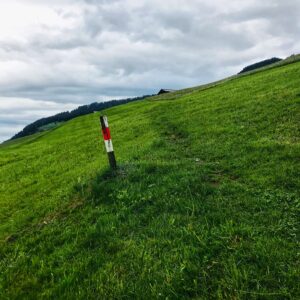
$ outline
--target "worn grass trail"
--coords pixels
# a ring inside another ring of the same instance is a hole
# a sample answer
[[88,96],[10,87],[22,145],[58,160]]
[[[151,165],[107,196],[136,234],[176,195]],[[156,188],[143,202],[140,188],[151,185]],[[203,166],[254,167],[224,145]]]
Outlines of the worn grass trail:
[[108,172],[105,151],[100,152],[98,113],[73,120],[48,133],[26,143],[27,139],[2,147],[1,152],[1,209],[0,288],[0,298],[9,299],[19,298],[108,299],[178,299],[185,298],[208,299],[297,299],[300,293],[299,279],[299,181],[298,172],[299,136],[300,64],[296,63],[223,83],[206,91],[193,91],[174,100],[148,100],[107,110],[119,168],[116,173]]

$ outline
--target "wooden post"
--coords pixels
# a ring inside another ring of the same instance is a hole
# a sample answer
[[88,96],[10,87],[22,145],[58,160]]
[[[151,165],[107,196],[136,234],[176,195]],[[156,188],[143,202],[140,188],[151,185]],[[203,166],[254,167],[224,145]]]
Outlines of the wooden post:
[[114,169],[118,168],[117,167],[116,161],[114,153],[113,146],[112,142],[109,128],[108,123],[108,121],[106,116],[100,116],[100,122],[105,145],[108,156],[109,163],[111,168]]

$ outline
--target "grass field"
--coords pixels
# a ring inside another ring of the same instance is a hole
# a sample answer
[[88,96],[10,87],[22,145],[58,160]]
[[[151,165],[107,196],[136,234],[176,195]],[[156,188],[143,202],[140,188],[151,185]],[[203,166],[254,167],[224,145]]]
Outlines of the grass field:
[[99,113],[77,118],[48,131],[0,145],[0,299],[180,299],[184,298],[207,299],[300,299],[299,209],[299,180],[300,62],[287,65],[265,70],[251,75],[238,77],[207,89],[191,89],[174,97],[170,94],[116,107],[105,111],[109,118],[115,151],[119,165],[118,171],[113,173],[108,170],[106,154],[100,133]]

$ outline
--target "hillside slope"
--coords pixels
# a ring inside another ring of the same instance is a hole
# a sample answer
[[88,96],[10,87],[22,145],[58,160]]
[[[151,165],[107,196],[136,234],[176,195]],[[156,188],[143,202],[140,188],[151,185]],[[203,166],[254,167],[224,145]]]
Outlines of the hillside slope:
[[107,110],[116,154],[120,168],[115,175],[107,170],[107,159],[100,134],[98,113],[74,119],[53,130],[10,142],[0,147],[0,299],[31,298],[73,299],[106,298],[144,298],[251,299],[296,299],[300,296],[299,255],[296,250],[299,245],[299,131],[300,63],[298,62],[224,82],[207,89],[194,89],[171,96],[156,97]]

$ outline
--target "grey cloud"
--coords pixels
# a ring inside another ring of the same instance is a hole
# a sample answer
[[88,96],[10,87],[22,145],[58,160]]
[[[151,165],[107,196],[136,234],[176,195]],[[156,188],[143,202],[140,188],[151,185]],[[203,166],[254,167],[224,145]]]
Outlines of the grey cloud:
[[255,5],[242,12],[236,12],[225,15],[227,19],[232,22],[244,22],[256,20],[265,20],[267,23],[267,33],[272,36],[291,37],[295,39],[299,36],[300,24],[299,14],[300,10],[300,2],[295,0],[289,0],[285,1],[277,0],[268,0],[259,2]]

